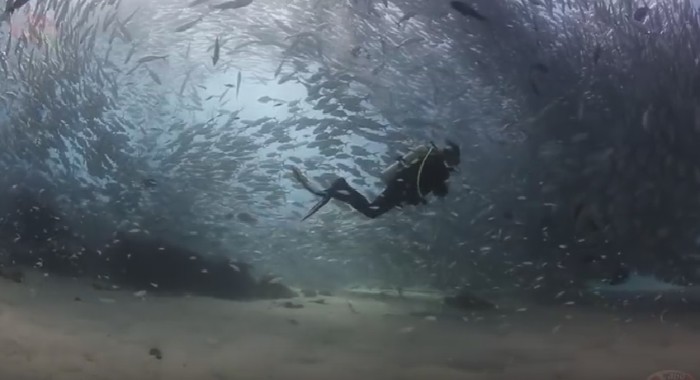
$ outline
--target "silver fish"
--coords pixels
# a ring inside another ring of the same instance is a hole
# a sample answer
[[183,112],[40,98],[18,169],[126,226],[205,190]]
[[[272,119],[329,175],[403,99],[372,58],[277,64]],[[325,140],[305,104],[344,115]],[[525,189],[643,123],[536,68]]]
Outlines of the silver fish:
[[249,5],[254,1],[252,0],[231,0],[233,1],[229,1],[211,6],[212,9],[224,10],[229,9],[236,9],[248,6]]
[[1,54],[0,57],[0,64],[2,67],[5,74],[5,76],[6,78],[9,72],[9,71],[4,54]]
[[274,74],[275,79],[280,73],[282,69],[285,62],[286,61],[282,60],[279,65]]
[[415,16],[416,16],[416,13],[414,12],[409,12],[405,14],[397,21],[397,26],[401,26],[401,24],[409,20]]
[[130,70],[126,73],[126,75],[130,75],[132,73],[142,65],[139,63]]
[[124,64],[127,64],[130,60],[134,53],[136,49],[136,45],[134,44],[132,44],[132,46],[128,53],[126,58],[125,59]]
[[140,7],[138,7],[128,16],[122,21],[123,25],[126,25],[133,17],[139,10],[140,12]]
[[154,73],[151,69],[147,68],[147,70],[150,76],[153,80],[155,82],[160,85],[162,83],[160,79],[155,72]]
[[190,70],[188,70],[186,74],[182,84],[180,88],[179,94],[181,97],[183,93],[186,85],[190,77],[192,70],[191,68]]
[[241,82],[242,78],[242,74],[240,70],[237,77],[236,92],[236,98],[238,98]]
[[8,39],[7,37],[7,42],[5,50],[5,56],[6,56],[10,53],[10,49],[12,44],[12,35],[11,33],[7,33]]
[[162,56],[149,56],[143,57],[136,62],[140,64],[142,63],[145,63],[153,61],[160,59],[165,59],[169,56],[168,55],[164,55]]
[[220,50],[220,46],[219,37],[217,36],[215,40],[214,51],[212,59],[213,65],[216,65],[219,59]]
[[115,21],[117,14],[116,12],[113,13],[104,19],[102,32],[105,34],[109,26],[111,26],[114,21]]
[[201,16],[196,19],[186,23],[176,28],[175,27],[175,32],[182,32],[187,30],[191,28],[201,21],[203,18],[203,16]]
[[191,42],[189,42],[185,54],[185,59],[189,59],[189,55],[191,46]]
[[407,45],[423,41],[424,39],[421,37],[411,37],[413,38],[409,38],[399,43],[396,47],[397,49]]
[[117,23],[118,29],[126,42],[132,42],[133,40],[133,36],[132,38],[131,34],[123,23],[119,21],[117,21]]
[[230,89],[232,87],[227,87],[225,91],[223,92],[219,98],[220,103],[221,102]]

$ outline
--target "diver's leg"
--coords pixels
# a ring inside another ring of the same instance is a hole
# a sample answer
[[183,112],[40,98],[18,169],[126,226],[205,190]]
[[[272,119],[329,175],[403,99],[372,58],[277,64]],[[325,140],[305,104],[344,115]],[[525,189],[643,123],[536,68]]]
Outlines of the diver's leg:
[[371,203],[360,193],[349,185],[342,177],[333,183],[331,187],[327,191],[334,199],[346,203],[364,215],[370,218],[375,218],[389,211],[396,206],[391,202],[386,190]]

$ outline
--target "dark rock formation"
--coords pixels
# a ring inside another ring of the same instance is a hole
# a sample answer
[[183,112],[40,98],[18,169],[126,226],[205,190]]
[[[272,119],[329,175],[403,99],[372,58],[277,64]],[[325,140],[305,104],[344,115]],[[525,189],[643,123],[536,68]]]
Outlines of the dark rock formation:
[[450,296],[444,297],[443,301],[445,305],[454,308],[464,310],[487,310],[496,309],[497,307],[494,303],[474,295],[466,290],[463,289],[454,296]]
[[8,264],[34,267],[50,273],[69,276],[80,276],[85,274],[86,265],[84,261],[86,248],[81,244],[80,239],[73,235],[68,226],[48,202],[41,200],[39,196],[24,189],[9,195],[8,211],[3,218],[3,222],[0,226],[0,244],[8,253],[6,260]]
[[140,235],[119,233],[113,245],[103,254],[104,258],[100,264],[100,271],[116,283],[134,288],[147,289],[152,292],[166,292],[187,293],[228,299],[289,298],[297,295],[283,285],[264,280],[258,281],[252,276],[250,265],[219,256],[211,255],[202,255],[184,248],[176,246],[162,240]]
[[295,293],[287,287],[266,278],[259,281],[252,275],[250,265],[218,255],[202,255],[164,240],[146,235],[118,233],[104,251],[85,247],[81,238],[73,233],[51,206],[27,191],[20,191],[9,202],[9,211],[0,223],[0,246],[8,252],[4,260],[7,267],[18,265],[37,268],[46,273],[75,277],[88,277],[106,279],[112,285],[157,293],[193,294],[228,299],[271,299],[296,297]]

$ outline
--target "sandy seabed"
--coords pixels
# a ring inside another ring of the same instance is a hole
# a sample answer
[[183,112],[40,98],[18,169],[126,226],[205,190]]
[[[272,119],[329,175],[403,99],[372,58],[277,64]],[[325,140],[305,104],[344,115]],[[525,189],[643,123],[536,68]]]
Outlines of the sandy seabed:
[[[0,380],[155,379],[240,380],[253,379],[390,379],[394,380],[433,379],[582,379],[646,380],[651,373],[664,369],[681,369],[700,377],[700,313],[654,315],[650,312],[623,315],[603,310],[591,310],[574,306],[549,308],[521,305],[517,308],[457,316],[431,315],[424,304],[395,299],[386,301],[347,294],[330,297],[299,298],[290,301],[302,308],[284,308],[284,301],[235,302],[195,297],[138,297],[128,291],[101,291],[73,280],[29,276],[21,285],[0,278]],[[149,353],[155,347],[161,352],[161,359]]]

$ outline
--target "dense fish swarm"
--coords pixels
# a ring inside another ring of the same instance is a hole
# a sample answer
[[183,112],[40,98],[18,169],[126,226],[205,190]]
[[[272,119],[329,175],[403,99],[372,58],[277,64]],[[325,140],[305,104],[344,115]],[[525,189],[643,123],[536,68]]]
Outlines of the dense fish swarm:
[[[14,1],[0,24],[0,134],[4,174],[0,189],[26,188],[60,208],[65,220],[89,246],[99,247],[117,231],[132,231],[162,237],[193,249],[236,257],[301,282],[380,280],[389,285],[471,286],[475,288],[540,290],[547,294],[575,293],[583,281],[595,277],[614,282],[633,269],[685,285],[699,280],[697,249],[700,171],[697,147],[700,134],[700,25],[696,6],[689,0],[642,2],[629,0],[415,1],[330,0],[308,1],[214,1],[48,0],[24,4]],[[341,205],[329,207],[302,224],[299,220],[314,200],[290,179],[290,166],[300,166],[324,187],[339,175],[369,194],[381,192],[379,173],[398,156],[418,144],[449,138],[461,143],[463,158],[460,172],[450,180],[450,196],[427,206],[395,210],[378,220],[367,220]]]

